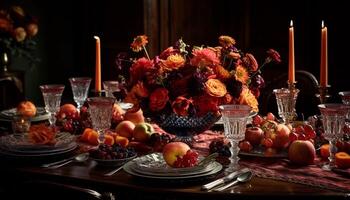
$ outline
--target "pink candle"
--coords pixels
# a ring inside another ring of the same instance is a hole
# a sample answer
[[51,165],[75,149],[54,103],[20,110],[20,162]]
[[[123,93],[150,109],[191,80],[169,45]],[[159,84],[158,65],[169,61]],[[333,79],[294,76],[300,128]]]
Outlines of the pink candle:
[[321,36],[321,54],[320,73],[320,86],[322,87],[326,87],[328,84],[328,56],[327,39],[327,28],[324,24],[324,21],[322,21]]
[[100,38],[98,36],[94,36],[96,43],[96,56],[95,73],[95,90],[96,92],[100,92],[101,90],[101,55],[100,50],[101,52],[100,45]]
[[294,46],[294,31],[293,22],[291,19],[289,30],[289,62],[288,67],[289,65],[288,72],[288,82],[290,83],[294,83],[295,81],[295,63]]

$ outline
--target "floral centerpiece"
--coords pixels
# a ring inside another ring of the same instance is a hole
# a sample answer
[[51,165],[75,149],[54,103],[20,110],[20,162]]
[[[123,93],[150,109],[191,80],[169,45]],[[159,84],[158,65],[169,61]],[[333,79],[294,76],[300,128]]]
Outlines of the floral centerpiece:
[[39,60],[33,55],[33,51],[37,43],[32,39],[37,35],[38,29],[37,19],[32,16],[28,15],[20,6],[12,6],[7,9],[0,9],[0,52],[6,51],[12,55],[22,56],[28,59],[32,63],[33,63]]
[[267,57],[264,62],[260,67],[252,54],[243,52],[237,48],[235,40],[229,36],[219,36],[219,46],[215,47],[203,46],[190,46],[184,43],[181,39],[177,41],[175,45],[167,48],[157,56],[151,59],[147,51],[146,46],[148,42],[146,35],[136,36],[130,47],[135,53],[144,52],[144,57],[127,59],[126,54],[119,54],[117,58],[117,64],[120,69],[128,72],[126,84],[128,90],[125,101],[141,107],[147,116],[157,117],[166,116],[163,121],[170,115],[191,118],[208,117],[208,114],[215,114],[219,113],[219,106],[223,104],[245,104],[250,106],[254,112],[258,112],[258,103],[257,98],[260,93],[260,89],[264,87],[264,80],[260,74],[260,70],[263,66],[272,61],[280,62],[280,56],[275,50],[271,49],[267,51]]

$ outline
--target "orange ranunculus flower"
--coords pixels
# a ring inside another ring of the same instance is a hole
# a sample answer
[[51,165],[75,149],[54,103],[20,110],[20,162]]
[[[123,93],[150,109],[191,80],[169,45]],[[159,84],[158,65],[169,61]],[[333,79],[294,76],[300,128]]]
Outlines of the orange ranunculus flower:
[[169,93],[167,89],[165,88],[158,88],[152,92],[150,96],[149,106],[151,111],[159,111],[163,109],[166,105],[169,99],[168,93]]
[[22,27],[16,27],[18,28],[14,29],[13,33],[14,37],[15,38],[17,42],[21,42],[24,41],[27,35],[27,34],[24,28]]
[[137,52],[141,51],[144,46],[148,43],[148,37],[145,35],[141,35],[136,37],[135,37],[131,45],[131,49],[135,52]]
[[219,109],[218,104],[219,102],[219,98],[207,95],[202,95],[194,98],[193,103],[195,107],[197,116],[202,116],[208,113],[208,112],[212,112],[214,113],[218,112]]
[[134,62],[130,69],[130,72],[131,82],[136,83],[139,81],[142,81],[146,76],[148,71],[153,71],[154,67],[154,62],[144,57],[142,57]]
[[177,49],[175,49],[171,46],[169,47],[162,52],[159,56],[159,58],[164,60],[168,58],[168,57],[172,55],[180,53],[179,52],[179,50]]
[[177,114],[178,115],[182,116],[186,116],[188,115],[188,111],[190,107],[190,105],[194,102],[190,99],[188,99],[182,96],[179,96],[174,100],[172,104],[172,108],[173,112]]
[[216,79],[208,79],[205,84],[205,89],[206,93],[210,95],[210,96],[217,97],[223,97],[227,92],[226,86],[220,80]]
[[206,48],[202,49],[195,49],[192,51],[193,57],[190,61],[190,64],[193,66],[201,67],[208,66],[214,66],[220,63],[219,59],[214,51],[209,48]]
[[234,75],[236,80],[237,80],[243,83],[243,84],[247,84],[248,78],[249,80],[249,75],[247,71],[242,65],[238,65],[236,68]]
[[247,87],[243,87],[241,94],[238,100],[239,105],[240,104],[248,105],[253,109],[251,110],[257,112],[259,111],[258,106],[258,102],[256,98]]
[[252,54],[248,53],[247,52],[243,58],[243,64],[252,71],[256,71],[258,68],[258,64],[255,58]]
[[219,39],[219,44],[224,48],[229,48],[233,46],[233,44],[234,46],[236,42],[235,41],[232,37],[228,36],[220,36]]
[[161,61],[162,65],[161,65],[164,71],[169,72],[173,70],[176,70],[184,66],[185,62],[185,60],[182,56],[178,54],[173,54],[175,55],[171,55],[165,60]]
[[217,65],[214,67],[214,71],[217,76],[218,79],[224,80],[230,78],[231,75],[228,70],[226,70],[223,66],[219,65]]

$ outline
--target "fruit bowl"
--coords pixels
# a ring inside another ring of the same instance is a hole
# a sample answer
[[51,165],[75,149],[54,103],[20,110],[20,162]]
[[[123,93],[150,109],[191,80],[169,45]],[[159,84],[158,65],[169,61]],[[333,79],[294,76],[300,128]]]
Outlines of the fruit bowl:
[[119,159],[100,159],[91,157],[91,161],[92,160],[96,161],[98,165],[108,167],[110,167],[108,166],[113,167],[120,166],[134,159],[135,157],[136,159],[136,154],[133,155],[133,156],[125,158]]
[[197,134],[201,133],[210,128],[220,119],[221,116],[222,115],[210,112],[205,115],[200,117],[198,117],[180,116],[176,114],[164,115],[160,117],[159,123],[158,123],[160,127],[169,133],[172,134],[176,135],[175,141],[180,141],[184,142],[188,144],[191,144],[193,139],[192,137]]

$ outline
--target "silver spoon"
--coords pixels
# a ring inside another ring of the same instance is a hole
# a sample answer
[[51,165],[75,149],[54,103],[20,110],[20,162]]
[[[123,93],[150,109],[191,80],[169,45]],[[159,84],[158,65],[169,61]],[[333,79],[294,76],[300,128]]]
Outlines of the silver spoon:
[[62,163],[55,165],[48,166],[50,167],[48,168],[55,169],[56,169],[70,163],[74,161],[75,162],[83,162],[87,160],[89,158],[89,154],[87,153],[84,153],[80,154],[76,156],[72,159],[70,159]]
[[250,180],[251,180],[252,176],[253,178],[253,173],[250,171],[243,173],[238,176],[236,180],[227,184],[223,186],[213,190],[214,191],[219,192],[217,191],[222,191],[232,186],[241,182],[244,183],[242,182],[246,182]]

